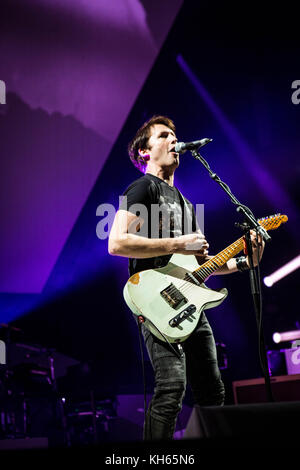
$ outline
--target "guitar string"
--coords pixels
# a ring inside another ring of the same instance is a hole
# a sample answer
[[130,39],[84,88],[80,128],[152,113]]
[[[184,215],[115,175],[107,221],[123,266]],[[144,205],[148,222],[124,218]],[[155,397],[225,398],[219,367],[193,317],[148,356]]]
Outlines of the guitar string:
[[[230,259],[236,254],[240,252],[243,247],[243,236],[237,240],[228,247],[223,250],[205,263],[201,266],[191,273],[186,272],[186,276],[196,273],[198,277],[198,272],[204,273],[204,277],[201,283],[204,283],[207,278],[217,269],[222,266]],[[180,289],[180,292],[185,293],[194,287],[194,284],[188,281],[184,281],[184,283],[180,286],[172,288],[169,291],[170,295]],[[267,230],[272,230],[276,224],[277,226],[278,218],[273,218],[275,220],[269,221]],[[279,222],[282,218],[280,216]],[[202,277],[200,274],[200,280]],[[220,262],[220,265],[217,263]],[[213,268],[211,271],[211,267]],[[227,256],[230,255],[230,257]],[[196,276],[197,281],[198,280]]]
[[[221,267],[230,259],[242,249],[242,238],[241,238],[225,249],[221,252],[216,255],[198,268],[194,271],[190,273],[186,271],[186,276],[193,275],[200,284],[204,283],[207,278],[216,270]],[[195,286],[195,283],[186,280],[180,285],[171,287],[168,292],[170,294],[175,294],[179,289],[181,293],[186,293]],[[229,251],[230,257],[228,257],[227,253],[224,253],[225,251]],[[218,258],[219,264],[213,260]],[[214,265],[212,270],[209,265],[215,264]],[[198,273],[201,271],[204,273],[204,276]],[[233,248],[232,245],[236,245]],[[231,248],[231,254],[230,252]],[[238,251],[235,250],[238,249]]]
[[[197,281],[201,284],[205,282],[206,279],[212,275],[217,269],[221,267],[230,259],[242,249],[242,245],[239,244],[230,252],[229,248],[225,249],[230,253],[230,257],[223,253],[225,250],[219,253],[198,268],[194,271],[190,273],[191,272],[186,272],[186,276],[194,276]],[[175,286],[169,290],[169,293],[174,293],[179,289],[181,293],[185,293],[185,294],[195,286],[196,283],[185,280],[181,285]],[[236,251],[237,248],[239,248],[237,252]],[[217,262],[213,260],[219,260]],[[208,265],[212,265],[211,267]]]
[[[242,237],[210,259],[194,271],[190,273],[186,271],[186,275],[190,275],[195,276],[196,280],[200,281],[202,283],[216,270],[221,267],[230,259],[242,249],[242,243],[243,237]],[[185,292],[188,290],[185,288],[192,288],[196,284],[186,280],[179,286],[174,286],[169,292],[175,293],[177,289]],[[200,272],[204,273],[204,276],[200,274]],[[211,267],[214,269],[211,269],[210,265],[214,265]],[[228,258],[228,251],[230,255]],[[197,278],[200,277],[200,279]]]
[[[202,281],[201,284],[216,270],[221,267],[230,259],[236,254],[240,252],[242,248],[243,237],[241,237],[219,253],[212,258],[206,262],[194,271],[192,273],[186,272],[186,275],[194,275],[195,271],[197,275],[195,276],[198,281],[197,276],[198,275],[197,271],[202,271],[205,276]],[[176,291],[180,290],[181,293],[186,293],[195,286],[195,283],[190,282],[186,280],[180,285],[171,287],[168,293],[173,295]],[[266,223],[267,227],[263,227],[267,230],[272,230],[277,223],[284,217],[282,216],[277,217],[272,215],[269,219],[263,220],[262,226]],[[205,264],[211,264],[215,262],[213,260],[219,257],[221,258],[221,264],[216,267],[211,271],[209,267],[205,266]],[[230,251],[232,247],[234,248],[233,252],[228,259],[226,251]],[[238,248],[241,248],[236,252],[234,251]],[[271,217],[275,218],[272,221]],[[202,276],[199,277],[202,278]]]
[[[188,276],[190,274],[196,277],[196,279],[202,283],[204,283],[207,278],[216,270],[221,267],[230,259],[241,251],[242,247],[243,237],[242,237],[228,247],[223,250],[201,266],[191,273],[187,273]],[[274,217],[274,219],[265,221],[267,226],[265,227],[268,231],[278,227],[278,223],[285,217],[283,216],[278,217]],[[192,287],[196,284],[188,281],[185,281],[182,285],[177,288],[186,293],[189,288],[194,288]],[[197,276],[198,275],[197,271],[204,273],[201,275],[200,273],[200,281]],[[213,269],[207,265],[214,263]],[[187,289],[184,287],[188,283]],[[213,261],[216,259],[218,262]],[[230,255],[228,258],[228,254]],[[220,264],[217,263],[220,262]]]
[[[221,267],[230,259],[239,252],[242,248],[241,244],[243,240],[243,237],[241,237],[219,253],[209,260],[202,265],[194,271],[190,273],[186,272],[185,276],[195,276],[196,280],[200,281],[200,283],[204,283],[207,278],[216,270]],[[266,225],[265,229],[269,230],[273,229],[275,224],[282,221],[285,217],[280,214],[276,214],[264,219],[259,220],[262,226]],[[180,289],[182,293],[184,291],[185,293],[195,285],[195,283],[185,280],[182,285],[172,287],[168,290],[168,294],[173,294]],[[200,279],[198,279],[199,274],[197,271],[204,273],[204,277],[200,275]],[[211,266],[214,268],[212,269],[208,266],[213,264],[218,266]],[[231,254],[230,251],[233,247],[233,251]],[[218,262],[215,262],[214,259],[218,259]],[[230,257],[228,257],[228,252],[229,250]],[[238,248],[240,248],[238,251],[234,251]]]
[[[195,271],[201,271],[204,273],[204,277],[200,275],[200,282],[204,283],[207,278],[217,269],[222,266],[230,259],[242,249],[240,246],[243,240],[243,236],[239,239],[228,247],[223,250],[205,263],[192,273],[186,273],[186,276],[190,275],[194,275],[198,281],[199,273]],[[195,283],[192,283],[186,280],[182,284],[178,286],[174,286],[169,289],[168,294],[175,294],[179,289],[181,293],[185,293],[194,287]],[[277,217],[273,216],[273,220],[271,220],[271,217],[263,221],[265,225],[267,223],[268,227],[264,227],[270,231],[284,216],[278,216]],[[228,252],[233,248],[233,252],[228,259]],[[219,264],[214,261],[215,258],[222,262]],[[213,264],[218,266],[211,266],[215,269],[211,270],[210,266],[209,265]],[[240,247],[240,248],[236,253],[235,250]],[[207,264],[209,266],[204,266]]]

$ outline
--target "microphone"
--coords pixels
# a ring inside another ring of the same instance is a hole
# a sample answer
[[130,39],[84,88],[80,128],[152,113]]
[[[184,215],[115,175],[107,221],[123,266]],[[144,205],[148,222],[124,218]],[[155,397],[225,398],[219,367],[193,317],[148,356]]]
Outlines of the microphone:
[[178,153],[182,154],[188,150],[195,150],[207,144],[213,140],[214,139],[207,138],[206,138],[199,140],[185,143],[183,142],[177,142],[175,145],[174,151],[177,153]]

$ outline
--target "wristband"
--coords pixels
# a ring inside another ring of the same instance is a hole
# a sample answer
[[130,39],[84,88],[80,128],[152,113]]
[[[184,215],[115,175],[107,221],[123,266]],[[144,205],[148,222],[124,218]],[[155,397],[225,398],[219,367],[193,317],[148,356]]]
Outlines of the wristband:
[[241,257],[236,258],[236,266],[238,270],[238,271],[242,272],[248,270],[249,270],[249,266],[248,266],[246,257],[245,256],[241,256]]

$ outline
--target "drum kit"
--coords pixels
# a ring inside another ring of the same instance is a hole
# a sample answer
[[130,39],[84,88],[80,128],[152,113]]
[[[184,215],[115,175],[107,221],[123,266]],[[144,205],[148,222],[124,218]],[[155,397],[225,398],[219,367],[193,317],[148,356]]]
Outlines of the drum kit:
[[79,361],[59,353],[54,349],[35,344],[14,340],[21,333],[20,329],[4,324],[0,324],[0,387],[0,440],[16,440],[45,437],[48,439],[49,446],[64,446],[68,447],[74,444],[89,443],[94,443],[104,439],[108,419],[116,415],[113,400],[109,399],[100,401],[95,398],[92,390],[87,391],[87,399],[79,402],[72,399],[72,394],[59,391],[58,380],[66,378],[68,369],[73,368],[80,364]]
[[[43,438],[47,440],[47,446],[52,447],[62,446],[66,447],[107,442],[113,439],[115,428],[118,422],[118,401],[113,389],[105,389],[103,381],[103,371],[93,364],[84,363],[64,355],[51,348],[23,341],[24,337],[20,329],[4,324],[0,324],[0,447],[4,442],[31,441]],[[222,370],[228,367],[227,361],[226,346],[222,343],[216,343],[219,366]]]

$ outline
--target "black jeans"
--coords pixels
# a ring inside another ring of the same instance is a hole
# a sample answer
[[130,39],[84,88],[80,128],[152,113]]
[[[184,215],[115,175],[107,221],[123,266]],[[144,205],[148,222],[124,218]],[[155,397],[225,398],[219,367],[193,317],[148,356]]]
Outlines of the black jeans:
[[208,406],[224,404],[225,391],[217,361],[217,353],[213,334],[207,318],[203,312],[196,328],[190,337],[181,344],[171,344],[177,352],[177,355],[169,344],[158,339],[142,324],[142,331],[146,346],[154,371],[155,385],[154,394],[148,408],[144,428],[144,440],[163,439],[172,439],[176,424],[177,416],[181,409],[186,387],[186,381],[189,380],[196,405]]

